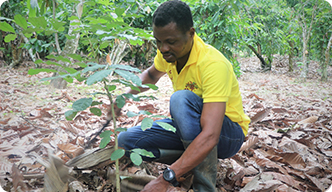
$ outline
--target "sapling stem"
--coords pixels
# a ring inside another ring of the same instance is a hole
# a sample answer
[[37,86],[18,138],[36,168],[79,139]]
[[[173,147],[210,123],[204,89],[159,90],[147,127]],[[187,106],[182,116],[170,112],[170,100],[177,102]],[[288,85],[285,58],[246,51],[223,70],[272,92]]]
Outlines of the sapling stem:
[[[118,141],[116,129],[116,121],[114,108],[114,104],[113,100],[112,95],[109,91],[106,83],[104,79],[104,88],[106,89],[107,95],[110,101],[111,105],[111,109],[113,124],[114,131],[115,143],[114,151],[118,150]],[[119,159],[116,159],[115,161],[116,171],[115,169],[116,181],[116,191],[119,192],[121,191],[120,187],[120,183],[119,166]]]

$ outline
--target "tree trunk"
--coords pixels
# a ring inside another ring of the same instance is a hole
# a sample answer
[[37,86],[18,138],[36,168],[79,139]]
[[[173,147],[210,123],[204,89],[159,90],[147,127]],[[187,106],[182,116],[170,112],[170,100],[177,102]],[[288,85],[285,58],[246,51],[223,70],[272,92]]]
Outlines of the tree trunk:
[[[72,39],[72,38],[67,39],[67,40],[63,49],[61,53],[61,55],[65,57],[69,54],[74,54],[76,51],[78,47],[79,37],[80,39],[80,33],[74,33],[74,31],[77,27],[78,29],[78,25],[73,25],[72,23],[80,22],[77,20],[71,20],[70,23],[68,34],[70,36],[74,36],[76,37]],[[67,86],[67,82],[62,78],[59,78],[51,80],[50,85],[55,88],[60,89],[65,89]],[[59,65],[60,64],[67,67],[71,64],[62,61],[59,61]],[[62,68],[58,68],[58,72],[60,70],[64,70]],[[58,74],[56,73],[52,76],[58,76]]]
[[327,47],[325,51],[325,62],[321,65],[322,75],[321,80],[323,81],[327,81],[328,77],[327,71],[327,67],[329,63],[330,56],[329,51],[330,53],[330,48],[332,45],[332,34],[331,34]]
[[290,48],[289,57],[289,70],[287,71],[292,72],[293,70],[293,65],[294,51],[294,43],[293,41],[289,41]]
[[261,66],[264,71],[265,69],[269,68],[268,66],[268,62],[267,64],[266,62],[262,56],[262,55],[258,53],[254,47],[250,45],[247,45],[255,54],[259,59],[261,62]]

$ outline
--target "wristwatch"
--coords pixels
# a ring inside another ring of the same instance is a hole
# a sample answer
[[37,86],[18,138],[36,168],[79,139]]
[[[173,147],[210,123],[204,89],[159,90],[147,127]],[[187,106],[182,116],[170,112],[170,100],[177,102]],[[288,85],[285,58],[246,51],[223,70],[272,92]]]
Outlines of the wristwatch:
[[179,185],[178,180],[177,182],[175,174],[173,170],[169,168],[165,169],[167,170],[164,170],[163,174],[163,178],[170,183],[175,187]]

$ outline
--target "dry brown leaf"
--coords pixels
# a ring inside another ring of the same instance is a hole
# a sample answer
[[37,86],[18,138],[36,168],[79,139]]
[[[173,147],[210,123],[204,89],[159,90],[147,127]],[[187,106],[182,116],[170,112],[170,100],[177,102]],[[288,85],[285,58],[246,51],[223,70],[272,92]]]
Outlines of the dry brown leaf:
[[300,184],[300,182],[295,180],[292,176],[286,175],[281,174],[276,172],[270,172],[267,174],[272,174],[274,178],[275,179],[283,182],[284,183],[288,184],[288,185],[293,187],[301,191],[305,190],[304,189]]
[[0,120],[0,124],[5,125],[6,125],[11,118],[10,116],[9,118],[2,120]]
[[288,111],[286,109],[282,108],[272,108],[272,111],[275,113],[285,113]]
[[255,136],[250,135],[249,137],[248,135],[248,138],[242,145],[239,151],[239,152],[244,151],[250,148],[256,144],[257,144],[258,140],[258,138],[259,137]]
[[305,119],[300,121],[300,122],[297,123],[299,124],[305,124],[314,123],[318,120],[318,116],[312,116],[310,117]]
[[270,111],[270,109],[265,109],[255,114],[251,119],[251,124],[253,124],[262,120],[269,115]]
[[251,98],[254,97],[259,100],[266,100],[264,99],[259,97],[254,93],[253,93],[248,96],[247,97],[247,98]]
[[70,156],[70,158],[73,158],[79,155],[84,153],[84,149],[80,146],[75,145],[70,143],[61,143],[63,144],[58,144],[59,149],[60,149]]
[[13,186],[14,190],[15,190],[19,189],[23,191],[27,191],[28,189],[27,185],[26,184],[25,182],[24,184],[23,178],[24,178],[22,173],[20,171],[16,166],[15,163],[14,165],[13,163],[11,176],[13,180]]
[[282,167],[276,163],[268,159],[264,159],[256,158],[256,163],[260,166],[269,170],[277,170],[285,175],[288,175],[288,172]]
[[285,162],[292,166],[293,168],[300,169],[304,169],[306,166],[306,164],[302,157],[297,153],[295,152],[291,152],[289,153],[285,153],[279,154],[282,156],[283,160],[283,162]]

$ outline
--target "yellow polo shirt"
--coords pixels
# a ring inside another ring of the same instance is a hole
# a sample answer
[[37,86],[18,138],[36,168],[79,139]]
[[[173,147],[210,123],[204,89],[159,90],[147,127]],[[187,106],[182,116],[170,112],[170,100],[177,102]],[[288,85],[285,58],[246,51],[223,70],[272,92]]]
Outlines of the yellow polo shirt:
[[155,68],[159,71],[167,73],[172,82],[174,91],[183,90],[189,90],[193,92],[203,99],[203,103],[214,102],[226,102],[226,110],[225,115],[233,121],[238,123],[242,128],[244,135],[247,135],[250,118],[244,114],[241,95],[236,77],[231,63],[225,58],[223,54],[213,47],[204,43],[202,39],[195,34],[194,39],[194,43],[188,60],[179,75],[176,68],[176,63],[169,63],[164,60],[162,55],[158,49],[154,62]]

